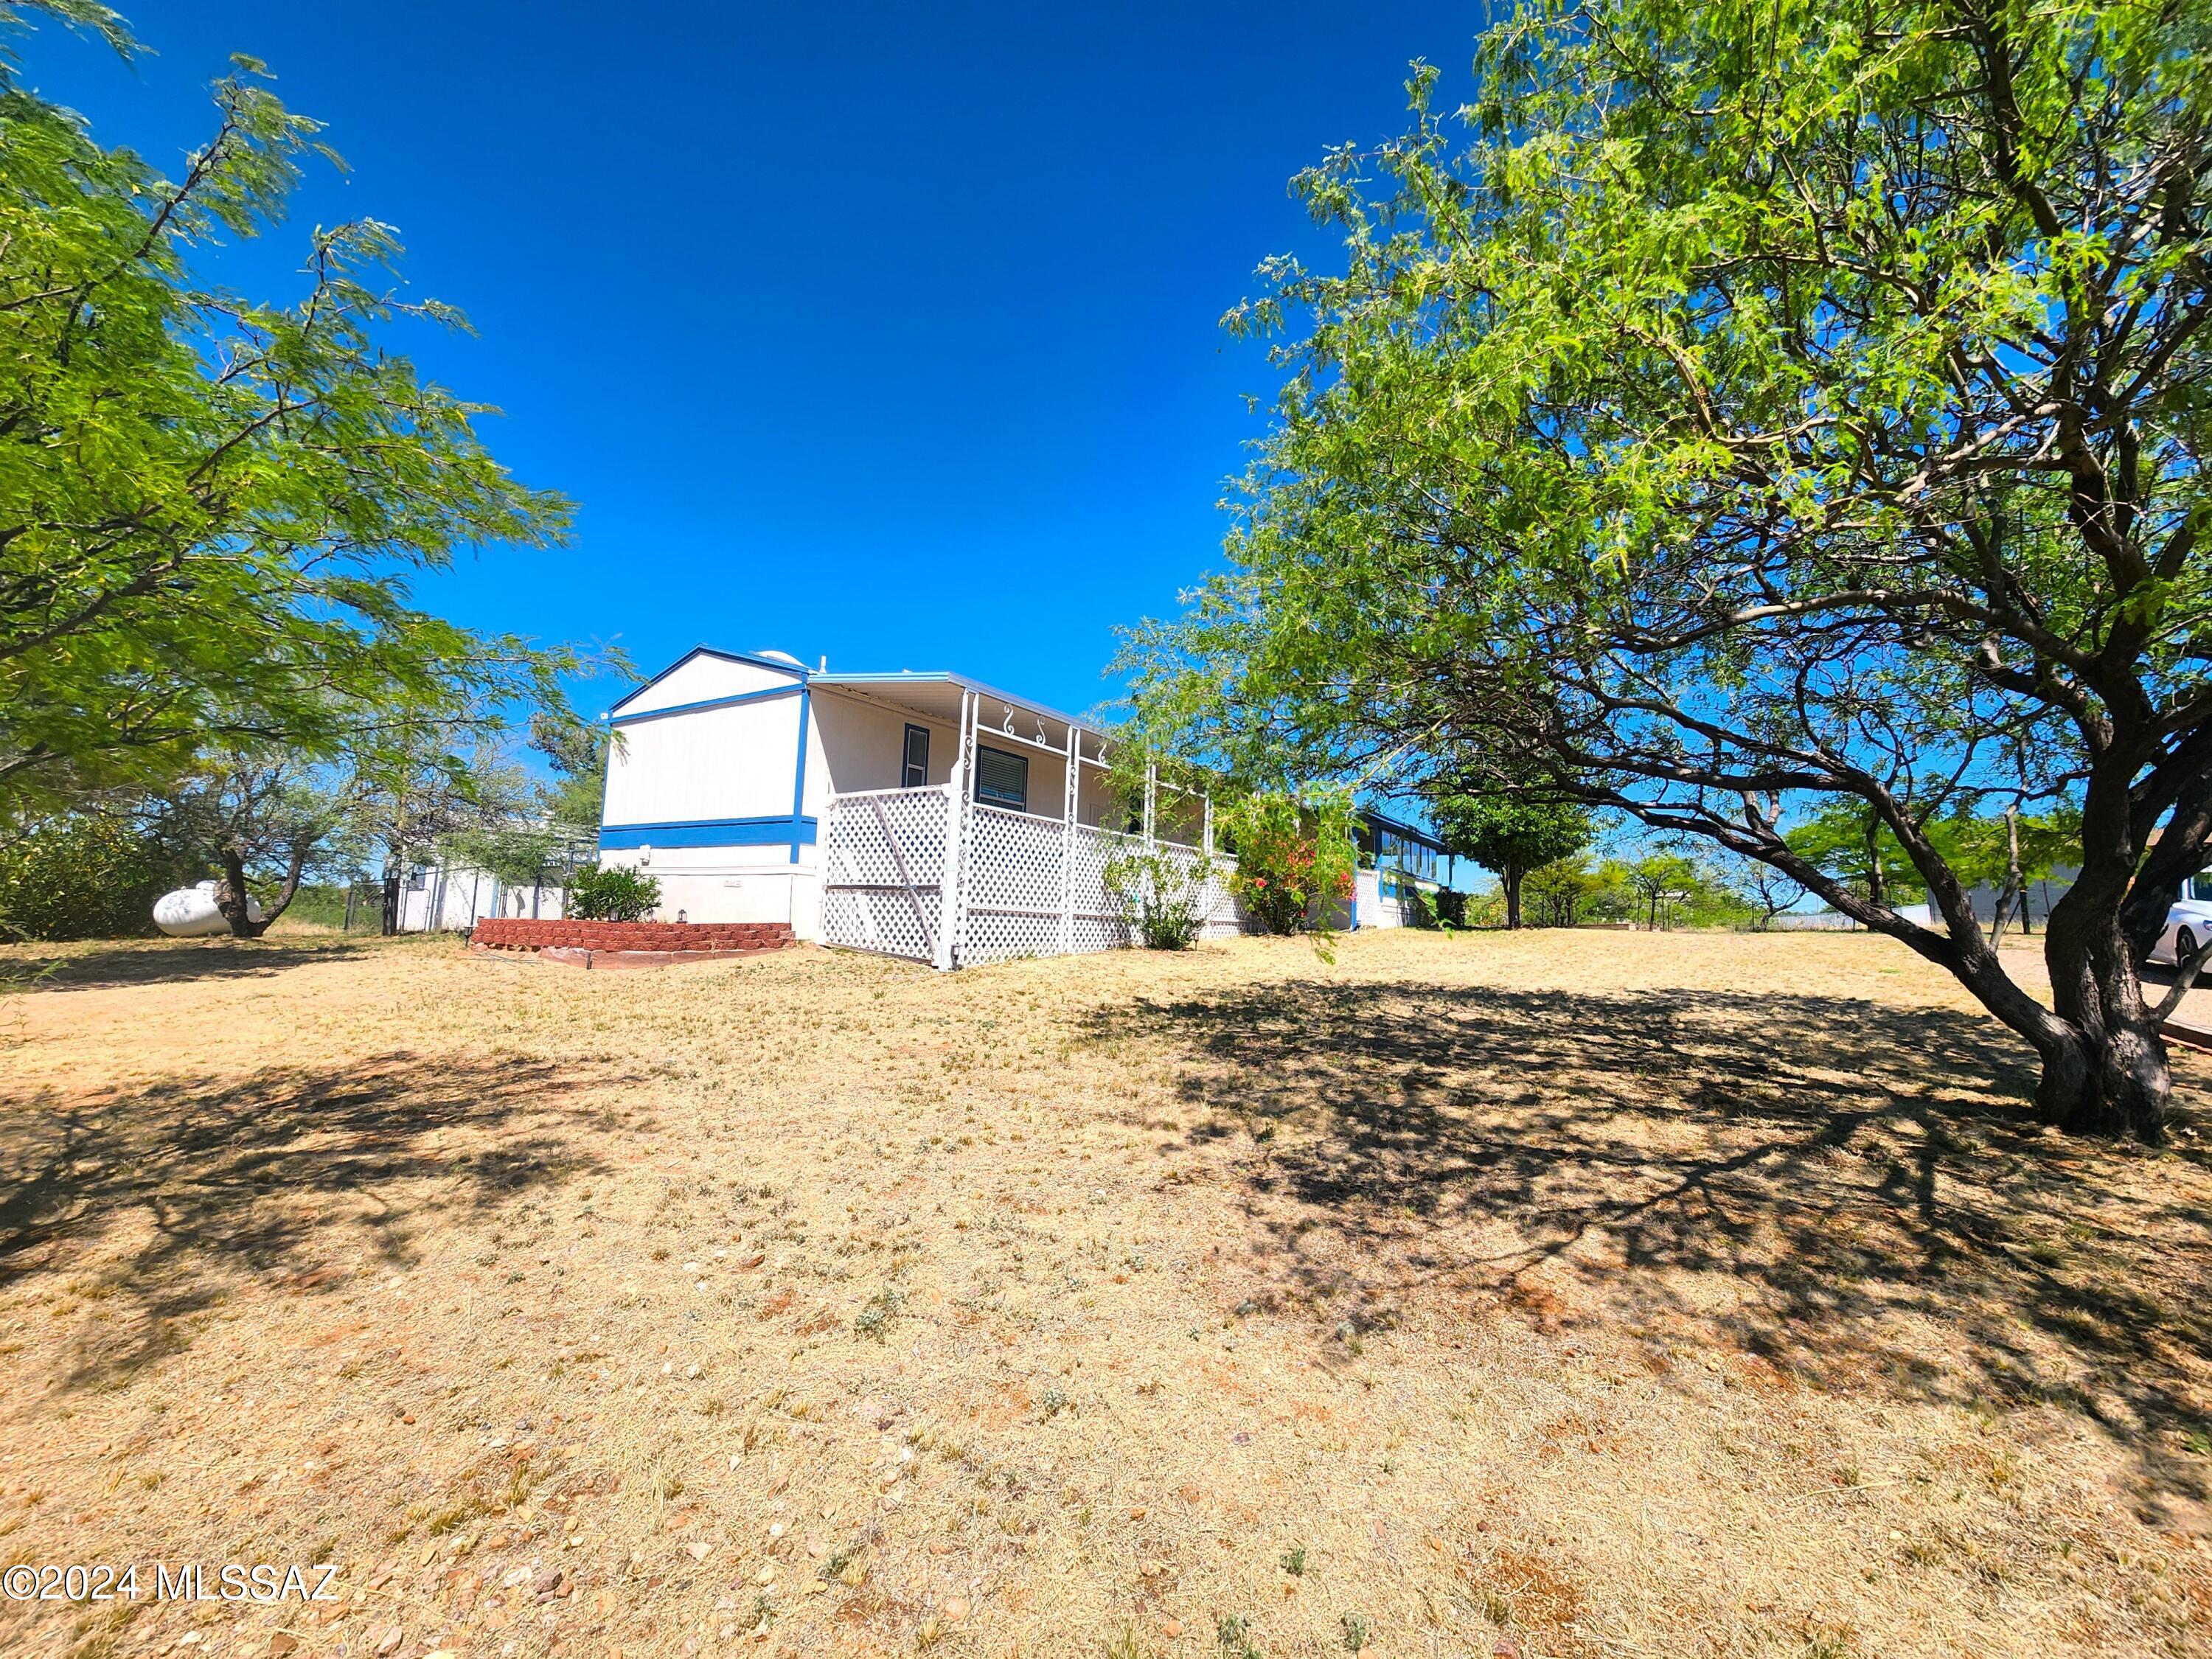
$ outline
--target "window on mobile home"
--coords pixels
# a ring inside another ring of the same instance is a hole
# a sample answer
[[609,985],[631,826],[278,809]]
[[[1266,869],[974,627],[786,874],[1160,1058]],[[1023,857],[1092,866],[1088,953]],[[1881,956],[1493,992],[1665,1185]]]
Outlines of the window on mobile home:
[[981,801],[1026,811],[1028,757],[980,745],[977,751],[976,798]]

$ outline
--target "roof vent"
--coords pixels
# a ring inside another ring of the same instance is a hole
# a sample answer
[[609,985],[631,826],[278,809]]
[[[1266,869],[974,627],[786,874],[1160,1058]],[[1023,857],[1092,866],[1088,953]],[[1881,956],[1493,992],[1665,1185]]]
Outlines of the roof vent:
[[798,659],[787,652],[773,649],[764,649],[755,653],[761,659],[787,664],[804,672],[804,664]]

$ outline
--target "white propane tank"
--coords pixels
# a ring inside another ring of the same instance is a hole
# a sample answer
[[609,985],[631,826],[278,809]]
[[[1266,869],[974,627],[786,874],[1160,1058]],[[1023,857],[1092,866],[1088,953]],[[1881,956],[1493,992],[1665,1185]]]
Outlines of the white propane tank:
[[[153,920],[162,933],[173,937],[204,937],[228,932],[228,923],[217,907],[216,895],[218,883],[209,879],[192,887],[175,890],[161,896],[153,907]],[[258,922],[264,914],[258,901],[248,897],[248,918]]]

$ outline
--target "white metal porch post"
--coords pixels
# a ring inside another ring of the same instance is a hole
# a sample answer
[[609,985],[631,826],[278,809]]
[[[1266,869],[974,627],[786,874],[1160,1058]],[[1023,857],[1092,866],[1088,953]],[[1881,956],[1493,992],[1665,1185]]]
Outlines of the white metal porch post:
[[1143,842],[1147,854],[1152,850],[1156,838],[1156,806],[1158,790],[1156,762],[1148,762],[1146,767],[1144,805]]
[[1203,810],[1202,849],[1204,854],[1209,860],[1213,855],[1214,845],[1213,809],[1210,794],[1202,796]]
[[1066,955],[1073,951],[1073,863],[1078,811],[1080,750],[1079,729],[1071,721],[1066,727],[1066,750],[1062,842],[1062,865],[1059,930],[1059,952]]
[[974,692],[963,690],[956,754],[948,782],[946,840],[942,887],[941,923],[936,941],[935,968],[948,971],[955,966],[955,946],[963,914],[961,874],[969,806],[977,698]]

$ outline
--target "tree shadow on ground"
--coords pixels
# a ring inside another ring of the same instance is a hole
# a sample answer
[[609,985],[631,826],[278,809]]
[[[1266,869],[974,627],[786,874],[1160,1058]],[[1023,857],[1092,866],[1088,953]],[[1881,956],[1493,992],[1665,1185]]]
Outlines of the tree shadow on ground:
[[93,989],[275,975],[289,969],[327,961],[377,947],[374,937],[291,938],[247,941],[224,939],[120,941],[83,947],[54,946],[27,950],[0,959],[0,981],[19,989]]
[[[1091,1015],[1093,1040],[1159,1044],[1185,1101],[1205,1109],[1190,1139],[1233,1158],[1249,1194],[1261,1269],[1279,1297],[1358,1322],[1386,1322],[1417,1298],[1515,1311],[1548,1328],[1603,1328],[1664,1353],[1672,1338],[1737,1349],[1804,1385],[1975,1403],[2053,1402],[2094,1416],[2134,1444],[2172,1489],[2202,1497],[2197,1462],[2179,1449],[2204,1427],[2212,1323],[2199,1291],[2212,1256],[2212,1172],[2185,1128],[2178,1152],[2081,1144],[2045,1133],[2030,1117],[2031,1059],[1990,1021],[1846,998],[1671,990],[1612,994],[1304,981],[1170,1003],[1141,1001]],[[2178,1057],[2186,1092],[2203,1080],[2203,1061]]]
[[275,1067],[240,1079],[168,1081],[93,1097],[21,1102],[0,1116],[0,1287],[34,1274],[68,1275],[66,1295],[85,1305],[86,1322],[58,1379],[64,1388],[114,1386],[187,1344],[200,1316],[252,1285],[301,1294],[343,1289],[356,1274],[409,1266],[422,1233],[495,1208],[529,1190],[597,1165],[560,1133],[551,1115],[597,1079],[571,1068],[502,1058],[458,1062],[398,1054],[364,1059],[336,1071]]

